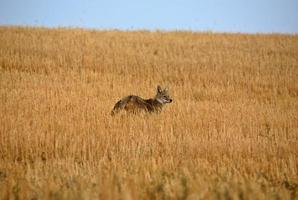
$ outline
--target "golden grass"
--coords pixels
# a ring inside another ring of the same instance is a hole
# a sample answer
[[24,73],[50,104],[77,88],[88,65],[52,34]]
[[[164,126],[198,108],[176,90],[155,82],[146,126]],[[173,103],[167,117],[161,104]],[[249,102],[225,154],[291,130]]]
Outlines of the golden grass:
[[[296,199],[298,192],[298,35],[256,35],[177,32],[145,32],[97,31],[91,30],[0,27],[0,199],[274,199]],[[110,112],[117,100],[126,95],[135,94],[146,98],[154,96],[157,84],[169,86],[174,102],[168,105],[161,114],[145,115],[119,115],[111,118]]]

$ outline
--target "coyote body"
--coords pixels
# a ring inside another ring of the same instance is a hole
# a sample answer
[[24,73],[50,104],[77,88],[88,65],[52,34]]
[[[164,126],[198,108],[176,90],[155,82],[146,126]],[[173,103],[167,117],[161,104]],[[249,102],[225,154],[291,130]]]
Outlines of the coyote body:
[[172,101],[168,94],[168,90],[166,89],[162,90],[160,86],[158,86],[157,89],[157,93],[154,99],[144,99],[138,96],[132,95],[127,96],[118,101],[115,105],[111,113],[112,116],[122,110],[133,113],[136,113],[144,111],[150,113],[154,112],[157,113],[161,111],[163,106],[167,103],[171,103]]

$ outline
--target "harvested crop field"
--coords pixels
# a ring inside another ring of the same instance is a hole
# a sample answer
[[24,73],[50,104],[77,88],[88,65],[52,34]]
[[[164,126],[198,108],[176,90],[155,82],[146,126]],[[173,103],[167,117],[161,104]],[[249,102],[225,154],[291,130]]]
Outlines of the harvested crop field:
[[[190,32],[104,31],[59,28],[55,29],[15,27],[0,27],[0,199],[297,199],[298,193],[298,35],[201,33]],[[121,97],[133,94],[146,98],[154,97],[157,84],[169,87],[173,101],[159,114],[139,114],[135,115],[123,113],[112,117],[110,113],[114,105]]]

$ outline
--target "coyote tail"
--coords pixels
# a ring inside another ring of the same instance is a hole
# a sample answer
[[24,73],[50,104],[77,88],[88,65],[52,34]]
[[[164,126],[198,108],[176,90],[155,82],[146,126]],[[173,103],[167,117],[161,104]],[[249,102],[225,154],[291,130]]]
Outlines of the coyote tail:
[[115,105],[111,112],[112,117],[113,116],[117,113],[118,113],[119,110],[123,104],[122,100],[119,100]]

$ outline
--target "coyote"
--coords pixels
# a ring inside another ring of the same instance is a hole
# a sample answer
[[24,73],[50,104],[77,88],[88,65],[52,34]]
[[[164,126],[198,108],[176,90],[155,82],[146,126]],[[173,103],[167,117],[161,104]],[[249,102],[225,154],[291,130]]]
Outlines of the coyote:
[[154,112],[159,113],[162,109],[162,108],[166,103],[170,103],[173,101],[170,97],[168,93],[168,89],[163,89],[159,86],[157,86],[157,93],[154,99],[144,99],[138,96],[132,95],[127,96],[118,101],[115,105],[111,113],[112,116],[119,112],[120,110],[124,110],[129,112],[136,113],[142,111],[148,112],[150,113]]

